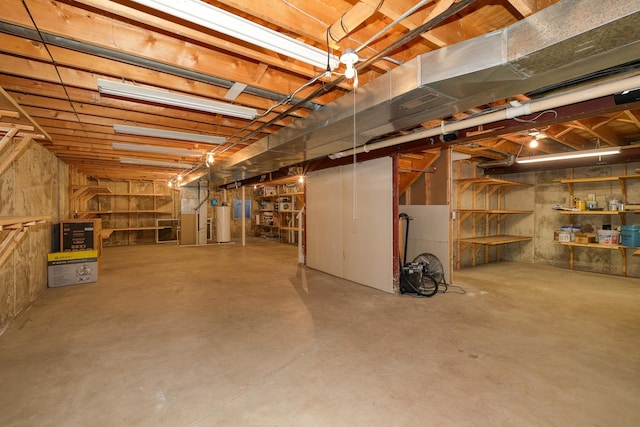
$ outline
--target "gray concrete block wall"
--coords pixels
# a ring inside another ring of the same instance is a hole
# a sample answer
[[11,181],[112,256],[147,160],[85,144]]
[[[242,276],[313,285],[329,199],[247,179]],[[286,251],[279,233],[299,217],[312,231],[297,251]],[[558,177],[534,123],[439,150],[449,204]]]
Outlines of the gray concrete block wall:
[[[24,216],[45,215],[51,217],[51,222],[31,227],[24,238],[0,268],[0,330],[15,316],[30,305],[47,286],[47,255],[51,249],[52,224],[57,224],[60,220],[69,218],[69,167],[54,156],[37,142],[33,141],[25,151],[0,178],[0,216]],[[12,146],[0,156],[0,162],[9,155]],[[18,144],[16,139],[12,144]]]
[[[505,209],[533,210],[533,215],[511,215],[504,220],[502,230],[503,234],[521,235],[531,235],[533,241],[502,245],[500,259],[552,266],[569,269],[569,248],[554,242],[554,231],[559,229],[564,225],[576,225],[595,230],[602,229],[603,224],[610,224],[613,229],[622,225],[621,217],[617,215],[562,215],[552,209],[556,204],[567,206],[571,203],[568,186],[554,181],[559,179],[604,177],[636,174],[635,170],[640,168],[640,162],[624,165],[600,165],[589,167],[510,174],[495,177],[533,184],[532,189],[512,189],[505,198]],[[623,258],[620,250],[575,247],[574,252],[574,269],[606,274],[623,275]],[[574,196],[586,199],[589,194],[596,194],[599,204],[604,207],[610,198],[622,199],[622,190],[618,181],[595,183],[582,183],[574,185]],[[640,257],[632,257],[633,249],[626,249],[627,277],[640,277]],[[626,183],[628,203],[640,204],[640,180],[628,180]],[[640,224],[640,213],[626,212],[626,224]],[[468,162],[463,162],[460,169],[462,178],[474,176]],[[466,267],[471,265],[471,250],[467,249],[461,256],[461,266]],[[462,204],[466,207],[471,207],[471,193],[463,195]],[[470,235],[471,228],[468,219],[462,228],[463,235]],[[497,248],[489,248],[490,260],[496,260]],[[484,247],[477,252],[479,262],[484,259]],[[484,207],[484,199],[478,198],[477,206]],[[482,176],[483,170],[476,170],[476,176]],[[480,221],[477,226],[484,229],[484,222]]]

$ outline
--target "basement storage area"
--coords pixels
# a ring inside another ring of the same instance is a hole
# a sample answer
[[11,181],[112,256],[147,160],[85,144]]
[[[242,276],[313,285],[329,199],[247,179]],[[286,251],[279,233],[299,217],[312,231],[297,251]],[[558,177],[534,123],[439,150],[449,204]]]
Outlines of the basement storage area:
[[349,426],[639,425],[640,261],[640,2],[477,0],[259,2],[183,0],[81,1],[5,0],[0,18],[0,390],[0,426],[219,426]]

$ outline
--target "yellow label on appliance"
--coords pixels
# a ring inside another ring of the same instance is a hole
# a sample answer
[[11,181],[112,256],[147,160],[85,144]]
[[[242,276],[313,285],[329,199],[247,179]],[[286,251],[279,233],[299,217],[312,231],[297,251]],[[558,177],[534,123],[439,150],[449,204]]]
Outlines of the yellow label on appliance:
[[93,258],[98,258],[98,250],[88,250],[86,251],[76,251],[64,252],[52,253],[48,254],[48,262],[58,261],[62,261]]

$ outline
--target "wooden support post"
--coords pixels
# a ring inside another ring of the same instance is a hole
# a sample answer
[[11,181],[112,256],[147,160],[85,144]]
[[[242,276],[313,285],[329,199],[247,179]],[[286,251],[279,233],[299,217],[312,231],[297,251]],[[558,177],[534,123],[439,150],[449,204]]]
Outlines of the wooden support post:
[[621,253],[622,259],[622,266],[623,276],[627,277],[627,265],[626,252],[625,247],[622,247],[622,245],[619,249]]
[[574,268],[574,248],[573,246],[569,246],[570,258],[570,270],[573,270]]

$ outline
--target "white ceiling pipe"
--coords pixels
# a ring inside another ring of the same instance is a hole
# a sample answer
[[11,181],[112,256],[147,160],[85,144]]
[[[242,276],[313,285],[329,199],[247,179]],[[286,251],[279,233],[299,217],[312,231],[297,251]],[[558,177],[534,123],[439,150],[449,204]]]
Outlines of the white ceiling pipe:
[[[355,149],[355,154],[363,153],[425,138],[449,134],[461,130],[491,123],[502,120],[535,113],[597,98],[622,92],[640,87],[640,75],[634,76],[611,82],[602,83],[597,85],[576,90],[538,100],[531,101],[517,106],[513,106],[506,109],[471,118],[449,123],[444,123],[440,126],[409,134],[361,146]],[[329,155],[332,160],[354,154],[354,148],[337,153]]]

